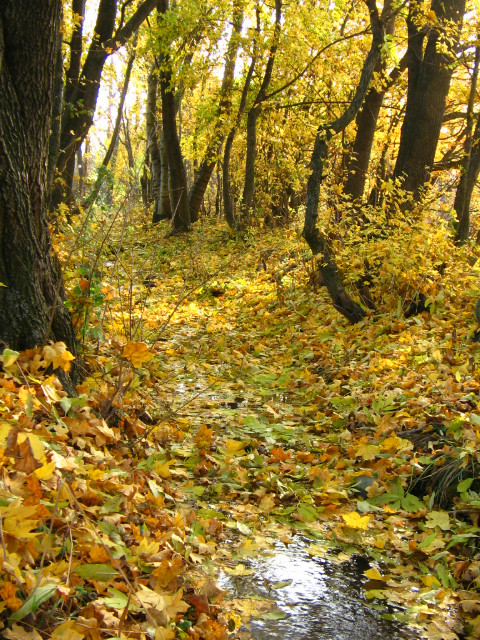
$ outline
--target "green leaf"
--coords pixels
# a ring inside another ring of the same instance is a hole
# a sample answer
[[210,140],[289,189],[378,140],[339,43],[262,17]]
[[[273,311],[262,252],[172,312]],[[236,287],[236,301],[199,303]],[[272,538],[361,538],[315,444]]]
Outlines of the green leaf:
[[431,534],[418,545],[418,549],[423,550],[424,548],[428,548],[430,544],[434,541],[437,536],[437,532],[434,532]]
[[3,365],[5,368],[13,365],[19,356],[19,352],[6,348],[3,352],[2,356],[3,360]]
[[416,513],[421,510],[425,506],[422,501],[421,501],[415,496],[409,493],[407,493],[401,501],[401,507],[406,511],[410,513]]
[[458,493],[462,493],[466,491],[470,488],[472,484],[474,479],[472,478],[467,478],[461,482],[457,485],[457,491]]
[[428,528],[434,528],[438,527],[444,531],[447,531],[451,529],[451,526],[449,516],[447,512],[437,511],[432,511],[427,514],[427,521],[424,525]]
[[31,594],[20,608],[10,616],[10,620],[16,621],[20,621],[28,615],[35,612],[41,605],[55,594],[56,590],[56,584],[48,583],[38,588]]
[[102,564],[87,564],[76,568],[75,570],[78,575],[83,578],[90,581],[95,580],[102,582],[107,582],[118,576],[119,572],[114,568],[108,565]]
[[[113,596],[102,599],[107,607],[117,610],[122,611],[126,608],[129,600],[128,595],[118,590],[113,588],[109,588],[108,590]],[[141,609],[136,606],[130,601],[128,608],[129,611],[138,611]]]
[[118,513],[120,509],[121,504],[123,500],[122,494],[117,496],[113,496],[105,502],[103,506],[100,509],[99,513],[102,515],[113,513]]
[[265,620],[274,620],[272,621],[284,619],[288,616],[285,612],[279,611],[275,611],[267,613],[266,613],[259,616],[260,619]]
[[309,505],[304,504],[300,504],[297,509],[297,512],[303,522],[310,523],[318,519],[318,515],[317,510],[313,507]]

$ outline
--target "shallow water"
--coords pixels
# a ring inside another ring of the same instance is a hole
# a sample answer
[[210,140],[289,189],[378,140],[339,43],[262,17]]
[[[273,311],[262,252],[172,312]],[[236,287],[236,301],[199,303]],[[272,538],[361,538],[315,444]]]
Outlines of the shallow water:
[[[322,558],[309,557],[305,545],[300,542],[287,548],[283,547],[244,563],[256,572],[252,575],[237,577],[223,574],[220,581],[222,587],[227,589],[232,597],[243,598],[267,598],[275,601],[278,609],[288,616],[280,620],[252,619],[247,628],[254,640],[270,640],[277,637],[286,640],[414,640],[421,637],[399,623],[382,619],[382,613],[369,607],[363,592],[362,583],[366,580],[362,572],[369,567],[368,561],[358,555],[346,562],[335,564]],[[274,587],[288,581],[292,581],[281,588]]]

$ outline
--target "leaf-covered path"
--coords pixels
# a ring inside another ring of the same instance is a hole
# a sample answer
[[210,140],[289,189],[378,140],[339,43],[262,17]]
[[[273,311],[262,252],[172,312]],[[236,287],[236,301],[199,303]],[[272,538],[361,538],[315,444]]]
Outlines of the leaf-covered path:
[[260,251],[254,238],[234,239],[221,227],[204,226],[191,234],[158,241],[158,229],[133,232],[86,280],[84,266],[72,275],[71,285],[79,327],[84,322],[89,374],[78,389],[79,399],[68,399],[47,366],[67,366],[68,359],[59,347],[3,357],[4,375],[0,391],[3,479],[1,500],[3,565],[0,589],[6,638],[199,638],[250,637],[241,623],[275,609],[272,603],[228,598],[214,581],[220,567],[234,576],[248,573],[248,558],[276,542],[288,546],[297,532],[311,542],[309,553],[342,560],[359,551],[372,558],[364,575],[367,598],[397,605],[426,638],[478,638],[478,497],[476,484],[480,412],[478,402],[478,346],[472,339],[476,273],[450,261],[440,282],[430,282],[433,308],[405,320],[400,306],[351,327],[331,308],[324,290],[312,287],[311,266],[304,246],[292,230],[263,237]]

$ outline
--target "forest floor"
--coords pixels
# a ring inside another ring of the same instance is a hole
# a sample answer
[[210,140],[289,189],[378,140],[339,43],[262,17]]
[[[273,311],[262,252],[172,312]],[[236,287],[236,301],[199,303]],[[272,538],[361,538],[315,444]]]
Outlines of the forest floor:
[[249,575],[248,558],[277,543],[288,547],[297,535],[310,542],[310,554],[343,559],[360,552],[371,559],[364,586],[367,599],[395,604],[399,618],[417,627],[420,638],[480,638],[479,468],[480,414],[478,370],[480,354],[473,311],[477,294],[478,270],[462,255],[445,254],[430,310],[404,318],[405,299],[391,309],[375,311],[353,327],[333,309],[324,287],[315,287],[308,250],[295,229],[252,233],[247,237],[233,237],[223,225],[205,222],[188,234],[163,240],[164,228],[127,228],[120,244],[105,245],[102,256],[85,258],[66,270],[72,313],[84,341],[87,376],[78,387],[79,398],[67,398],[50,367],[68,367],[68,357],[60,344],[20,354],[4,352],[0,397],[3,478],[0,493],[1,536],[0,611],[4,637],[18,640],[132,638],[250,638],[246,625],[252,617],[281,615],[272,602],[232,597],[217,585],[218,570],[233,576]]

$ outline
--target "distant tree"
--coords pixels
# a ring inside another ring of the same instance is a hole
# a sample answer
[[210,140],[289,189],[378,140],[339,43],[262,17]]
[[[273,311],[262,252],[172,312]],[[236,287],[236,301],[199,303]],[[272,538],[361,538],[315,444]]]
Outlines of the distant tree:
[[73,172],[76,152],[87,135],[93,122],[103,69],[108,56],[119,49],[139,28],[156,6],[158,0],[143,0],[129,19],[125,21],[125,13],[131,1],[127,0],[121,4],[119,22],[117,27],[118,0],[100,0],[98,7],[94,33],[82,66],[82,27],[84,18],[85,0],[72,0],[72,10],[76,19],[75,27],[70,42],[70,61],[67,69],[61,120],[61,130],[56,148],[51,148],[50,153],[55,162],[57,176],[51,196],[50,206],[52,210],[61,202],[72,202]]

